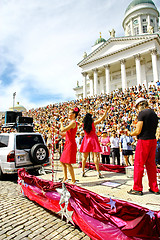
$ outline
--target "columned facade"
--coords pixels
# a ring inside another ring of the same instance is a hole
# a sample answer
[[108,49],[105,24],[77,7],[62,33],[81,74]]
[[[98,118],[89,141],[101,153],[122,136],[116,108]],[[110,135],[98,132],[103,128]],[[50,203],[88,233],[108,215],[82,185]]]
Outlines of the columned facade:
[[78,85],[74,90],[76,91],[76,96],[85,98],[89,96],[94,96],[100,94],[108,94],[118,89],[123,91],[133,86],[145,85],[147,89],[151,85],[156,84],[156,82],[160,80],[160,36],[159,21],[160,13],[152,0],[145,1],[143,0],[132,0],[125,12],[123,22],[122,24],[125,32],[125,36],[116,38],[114,28],[110,33],[110,37],[107,41],[100,36],[92,47],[92,51],[89,54],[85,53],[83,59],[77,65],[82,69],[83,75],[83,82],[81,86]]
[[[160,62],[157,58],[157,48],[146,52],[146,61],[144,56],[138,53],[131,58],[126,58],[116,62],[118,68],[117,69],[115,74],[113,71],[114,67],[113,63],[104,65],[100,68],[96,68],[92,69],[88,72],[82,72],[83,78],[83,98],[86,98],[88,96],[92,96],[100,94],[108,94],[115,89],[122,88],[122,92],[129,87],[136,85],[138,86],[145,84],[147,88],[153,81],[154,85],[159,79],[159,75],[158,68],[160,68]],[[132,67],[128,67],[130,63],[132,61]],[[146,62],[148,64],[146,68],[146,66]],[[87,86],[87,82],[89,83]]]
[[136,67],[136,71],[137,81],[137,85],[142,85],[141,69],[140,56],[140,54],[138,54],[133,57],[135,57]]
[[94,94],[94,87],[93,78],[92,74],[87,75],[89,76],[89,81],[90,79],[89,83],[90,81],[90,96],[93,96]]
[[110,92],[110,65],[104,65],[105,71],[105,75],[106,89],[106,94],[109,94]]
[[153,80],[155,84],[159,79],[158,72],[157,57],[157,50],[155,49],[153,50],[151,50],[152,63],[153,75]]
[[87,73],[82,73],[83,77],[83,98],[86,98],[87,96]]
[[97,95],[98,93],[98,69],[97,68],[93,70],[94,74],[94,95]]
[[125,64],[126,60],[124,59],[123,58],[120,62],[121,66],[121,71],[122,85],[122,91],[124,91],[127,87],[126,71]]
[[[153,83],[156,84],[157,81],[159,81],[160,70],[160,62],[158,59],[158,52],[156,48],[152,50],[146,50],[145,54],[140,54],[138,53],[132,56],[118,61],[113,64],[112,63],[103,65],[99,68],[93,68],[90,70],[82,73],[83,77],[83,89],[82,93],[84,98],[90,96],[94,96],[100,94],[109,94],[111,91],[122,88],[122,92],[129,87],[137,85],[137,86],[145,84],[147,88]],[[116,65],[116,71],[114,71]]]

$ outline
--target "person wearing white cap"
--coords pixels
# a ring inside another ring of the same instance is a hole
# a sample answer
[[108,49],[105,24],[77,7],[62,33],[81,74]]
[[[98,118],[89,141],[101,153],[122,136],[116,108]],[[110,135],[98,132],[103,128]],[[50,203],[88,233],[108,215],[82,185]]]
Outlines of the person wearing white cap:
[[136,127],[134,131],[130,133],[130,136],[137,136],[138,140],[136,148],[134,166],[134,185],[132,190],[128,191],[129,194],[138,195],[143,195],[142,176],[143,178],[144,168],[144,164],[146,167],[149,182],[150,192],[156,194],[160,194],[158,187],[157,180],[157,175],[155,159],[156,147],[157,143],[156,136],[156,131],[158,124],[158,118],[156,114],[153,110],[149,108],[147,100],[143,98],[138,98],[135,105],[139,112],[138,117],[138,121]]

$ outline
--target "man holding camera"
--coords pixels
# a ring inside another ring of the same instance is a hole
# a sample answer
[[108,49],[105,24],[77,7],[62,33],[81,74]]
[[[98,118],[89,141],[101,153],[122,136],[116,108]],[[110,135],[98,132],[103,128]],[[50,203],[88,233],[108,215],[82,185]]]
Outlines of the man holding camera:
[[156,114],[153,110],[148,107],[148,103],[146,99],[142,98],[138,98],[136,101],[136,106],[135,106],[138,110],[139,112],[138,117],[138,121],[136,127],[134,131],[129,134],[132,136],[137,136],[138,140],[136,148],[134,166],[134,183],[133,190],[128,191],[129,194],[138,195],[143,195],[142,176],[143,178],[144,168],[144,164],[146,167],[149,182],[150,192],[156,194],[160,194],[158,187],[157,180],[157,173],[155,159],[156,147],[157,143],[156,138],[156,131],[158,124],[158,118]]

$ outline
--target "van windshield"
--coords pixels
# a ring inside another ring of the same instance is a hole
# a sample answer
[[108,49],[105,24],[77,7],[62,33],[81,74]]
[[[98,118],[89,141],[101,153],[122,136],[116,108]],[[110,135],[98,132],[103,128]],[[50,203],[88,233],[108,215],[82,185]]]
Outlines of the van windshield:
[[27,134],[29,135],[17,135],[16,138],[16,149],[21,150],[26,149],[30,149],[36,144],[40,143],[44,144],[43,140],[41,136],[42,135],[33,135]]

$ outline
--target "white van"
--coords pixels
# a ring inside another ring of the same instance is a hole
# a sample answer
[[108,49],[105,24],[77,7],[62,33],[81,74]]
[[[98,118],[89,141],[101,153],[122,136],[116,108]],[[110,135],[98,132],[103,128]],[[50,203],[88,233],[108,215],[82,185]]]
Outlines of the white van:
[[44,166],[49,164],[49,152],[42,135],[40,133],[28,132],[16,132],[12,133],[1,133],[0,136],[0,179],[2,179],[4,174],[11,174],[16,173],[19,168],[25,168],[26,170],[30,169],[34,169],[38,170]]

